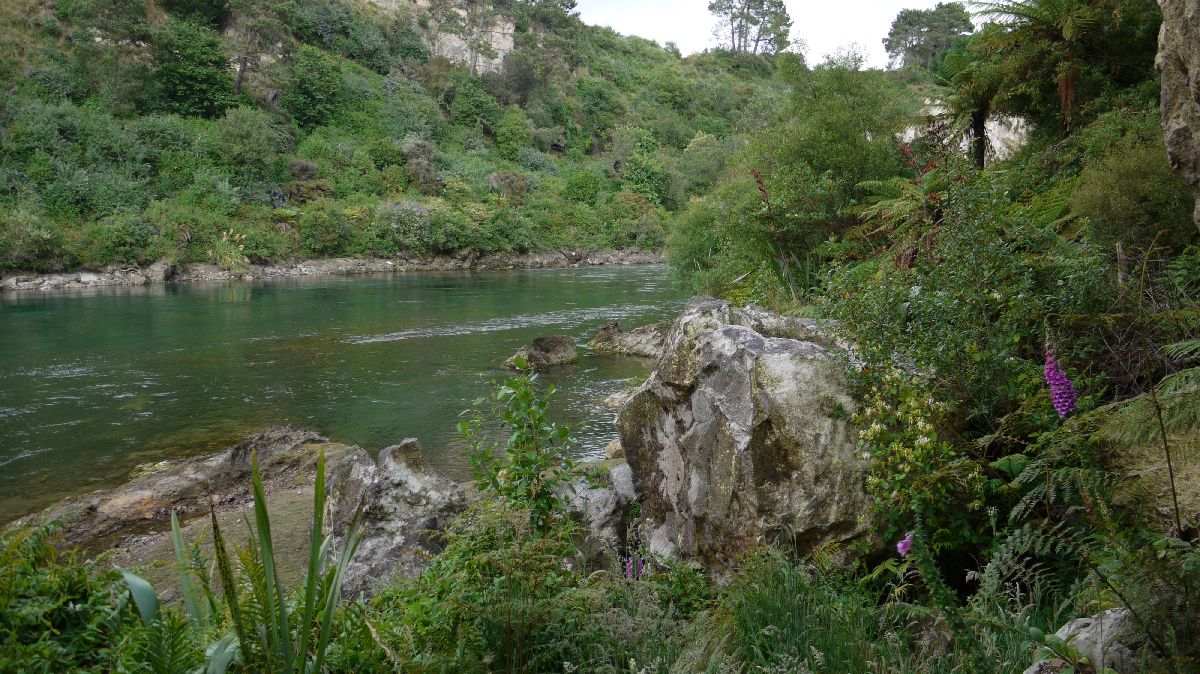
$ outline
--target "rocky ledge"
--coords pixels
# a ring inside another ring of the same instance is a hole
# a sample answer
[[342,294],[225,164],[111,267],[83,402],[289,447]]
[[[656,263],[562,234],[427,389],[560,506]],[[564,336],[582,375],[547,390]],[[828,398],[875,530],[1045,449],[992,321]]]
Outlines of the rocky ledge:
[[271,427],[228,449],[186,461],[157,463],[115,489],[66,500],[38,514],[19,520],[16,525],[61,521],[65,544],[97,553],[107,551],[119,564],[148,567],[150,580],[173,585],[173,573],[160,563],[173,558],[169,532],[172,512],[183,522],[185,539],[199,541],[211,556],[210,506],[232,543],[243,542],[253,498],[251,491],[251,456],[257,454],[272,520],[272,531],[284,579],[295,580],[304,564],[311,524],[316,462],[322,452],[326,459],[327,532],[339,541],[361,503],[363,510],[363,539],[345,580],[346,594],[370,593],[381,582],[417,575],[441,549],[440,531],[467,505],[463,488],[426,465],[414,438],[382,450],[375,461],[359,446],[334,443],[316,433],[291,427]]
[[580,267],[590,266],[658,264],[662,262],[662,254],[635,250],[609,251],[582,251],[562,250],[538,253],[477,255],[469,252],[457,255],[422,258],[413,256],[384,259],[372,258],[336,258],[264,265],[248,265],[242,270],[226,270],[210,263],[196,263],[173,265],[160,261],[143,268],[111,266],[99,270],[44,274],[28,273],[0,273],[0,291],[78,289],[117,286],[132,286],[173,282],[212,282],[290,277],[386,274],[416,271],[437,271]]

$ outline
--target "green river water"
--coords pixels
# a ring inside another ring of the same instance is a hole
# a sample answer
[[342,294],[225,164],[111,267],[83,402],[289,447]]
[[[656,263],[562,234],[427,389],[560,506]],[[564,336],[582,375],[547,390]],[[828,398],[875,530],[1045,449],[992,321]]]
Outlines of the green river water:
[[[503,359],[536,336],[566,333],[582,344],[604,323],[618,319],[626,329],[672,317],[683,306],[684,296],[668,282],[666,269],[657,266],[410,274],[381,277],[290,279],[215,285],[174,285],[47,293],[0,294],[0,522],[39,508],[61,497],[118,484],[139,464],[209,452],[228,445],[269,424],[292,423],[374,451],[407,437],[419,437],[432,464],[461,479],[469,474],[455,428],[460,415],[499,376]],[[573,426],[580,458],[598,457],[613,435],[612,414],[600,401],[647,372],[646,362],[594,354],[582,348],[579,363],[543,373],[541,381],[557,385],[553,416]]]

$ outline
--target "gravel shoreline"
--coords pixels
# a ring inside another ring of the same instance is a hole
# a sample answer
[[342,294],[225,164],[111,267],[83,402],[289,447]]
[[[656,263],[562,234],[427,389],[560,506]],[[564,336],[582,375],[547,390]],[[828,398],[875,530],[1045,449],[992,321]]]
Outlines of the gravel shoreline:
[[566,250],[519,254],[495,254],[480,256],[469,254],[428,258],[404,257],[386,259],[372,258],[335,258],[247,266],[243,269],[234,271],[226,270],[210,263],[193,263],[173,265],[160,261],[145,267],[108,267],[99,270],[52,273],[0,273],[0,293],[15,291],[37,291],[159,284],[249,280],[283,277],[389,274],[402,272],[579,267],[588,266],[655,264],[663,261],[663,254],[633,250],[611,251],[575,251]]

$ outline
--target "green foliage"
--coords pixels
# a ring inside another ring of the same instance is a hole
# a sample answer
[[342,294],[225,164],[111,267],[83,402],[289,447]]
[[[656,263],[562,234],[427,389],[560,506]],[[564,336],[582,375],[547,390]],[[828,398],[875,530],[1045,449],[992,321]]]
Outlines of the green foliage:
[[326,122],[333,114],[341,102],[343,86],[338,63],[320,50],[303,45],[294,56],[291,65],[291,86],[284,96],[283,105],[302,129],[310,130]]
[[352,235],[350,224],[344,209],[336,203],[328,200],[318,200],[307,207],[300,217],[298,227],[302,247],[307,254],[313,256],[336,256],[343,253]]
[[530,147],[532,143],[532,127],[529,121],[522,111],[517,106],[509,106],[500,118],[495,129],[495,136],[497,148],[501,156],[509,160],[517,160],[521,150]]
[[543,395],[534,386],[537,376],[522,358],[514,363],[520,369],[530,368],[498,385],[494,397],[493,415],[511,432],[502,447],[487,439],[481,417],[459,423],[460,435],[472,447],[471,463],[475,472],[477,487],[514,503],[516,507],[529,509],[530,524],[538,531],[547,531],[564,514],[566,506],[563,491],[573,474],[573,465],[569,457],[569,428],[555,424],[548,418],[549,402],[555,387],[550,387]]
[[908,9],[901,10],[892,23],[888,35],[882,42],[894,65],[917,66],[930,69],[938,57],[955,43],[957,38],[971,33],[975,29],[962,2],[939,3],[932,10]]
[[1088,218],[1089,234],[1099,243],[1108,247],[1118,243],[1130,250],[1148,250],[1151,245],[1178,252],[1196,238],[1198,232],[1192,220],[1194,197],[1191,189],[1172,170],[1160,137],[1147,142],[1129,136],[1110,148],[1103,158],[1085,166],[1071,201],[1071,213]]
[[103,570],[72,555],[62,555],[58,550],[58,528],[52,527],[7,531],[0,535],[0,668],[5,671],[45,672],[102,668],[107,663],[119,632],[120,612],[114,600],[115,573]]
[[240,106],[235,108],[230,108],[214,127],[210,142],[216,164],[226,169],[235,179],[234,184],[238,186],[250,186],[278,179],[280,156],[290,148],[290,139],[287,133],[280,129],[273,118],[265,112],[254,108]]
[[501,111],[499,104],[482,86],[478,81],[459,72],[453,79],[453,97],[449,107],[450,118],[454,124],[466,126],[481,126],[493,130],[499,122]]
[[188,116],[217,117],[227,108],[234,103],[233,80],[228,67],[228,59],[219,36],[210,28],[190,20],[169,19],[164,31],[156,38],[154,56],[154,78],[157,88],[157,106],[164,112]]

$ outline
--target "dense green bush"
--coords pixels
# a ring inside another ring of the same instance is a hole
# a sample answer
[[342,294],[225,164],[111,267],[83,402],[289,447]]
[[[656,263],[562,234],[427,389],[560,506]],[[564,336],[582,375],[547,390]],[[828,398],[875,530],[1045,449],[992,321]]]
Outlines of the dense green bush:
[[500,117],[495,130],[495,139],[498,151],[503,158],[516,161],[521,150],[530,147],[532,143],[532,128],[525,114],[517,106],[510,106]]
[[307,206],[299,219],[298,228],[302,248],[307,255],[333,257],[344,253],[352,235],[350,223],[343,208],[332,200],[318,200]]
[[112,264],[133,265],[142,265],[152,262],[161,257],[164,251],[153,228],[138,214],[120,214],[90,224],[83,231],[83,262],[89,266],[98,267]]
[[1096,242],[1108,246],[1118,242],[1130,250],[1137,249],[1144,250],[1154,244],[1176,253],[1199,235],[1192,219],[1194,197],[1191,189],[1172,170],[1160,137],[1146,142],[1134,137],[1127,137],[1111,147],[1102,159],[1085,166],[1071,200],[1072,213],[1088,218],[1089,233]]
[[165,29],[156,39],[154,80],[156,84],[158,108],[166,112],[189,116],[216,117],[234,102],[233,78],[229,71],[228,59],[219,36],[210,28],[192,20],[169,19]]
[[310,130],[328,120],[342,100],[342,81],[339,65],[321,50],[302,45],[295,55],[291,64],[291,87],[284,97],[284,106],[301,128]]
[[0,213],[0,268],[21,270],[28,269],[44,272],[59,271],[73,266],[78,262],[62,228],[50,218],[23,210],[17,210]]

